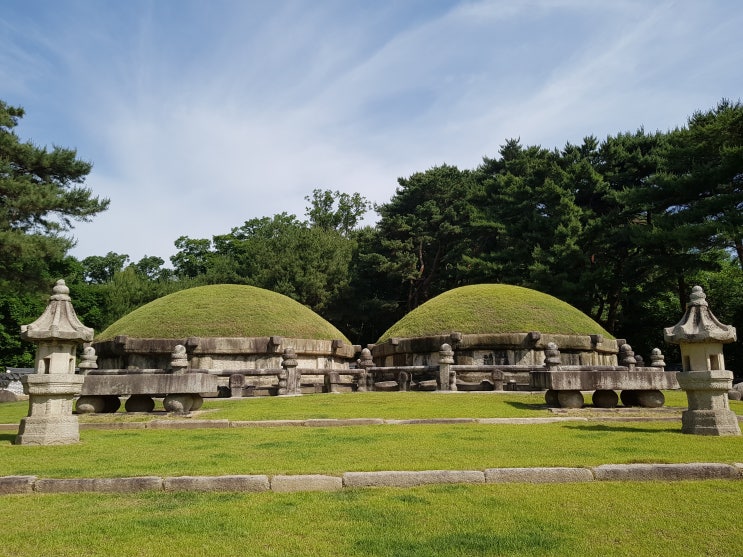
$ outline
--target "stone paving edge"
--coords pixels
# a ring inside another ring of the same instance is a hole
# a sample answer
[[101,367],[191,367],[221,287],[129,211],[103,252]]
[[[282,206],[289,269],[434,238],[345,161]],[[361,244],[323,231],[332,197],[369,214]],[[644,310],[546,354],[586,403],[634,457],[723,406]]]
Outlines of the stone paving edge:
[[304,474],[290,475],[273,475],[176,476],[163,478],[155,476],[120,478],[69,478],[59,479],[20,475],[0,477],[0,495],[43,493],[129,493],[145,491],[236,492],[282,492],[337,491],[344,489],[385,487],[406,488],[425,485],[519,483],[543,484],[548,483],[575,483],[599,481],[629,482],[660,481],[743,480],[743,463],[726,464],[720,463],[680,463],[676,464],[606,464],[588,468],[555,467],[515,468],[490,468],[483,470],[442,470],[347,472],[341,475]]

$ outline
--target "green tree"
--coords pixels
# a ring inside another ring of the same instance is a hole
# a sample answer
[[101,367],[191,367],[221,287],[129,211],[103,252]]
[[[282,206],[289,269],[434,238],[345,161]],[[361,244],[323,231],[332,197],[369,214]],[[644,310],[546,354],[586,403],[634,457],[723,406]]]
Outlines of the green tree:
[[390,296],[409,311],[435,295],[466,282],[467,272],[467,257],[474,248],[472,225],[478,218],[478,209],[472,200],[477,198],[479,186],[470,170],[459,170],[456,166],[442,165],[398,180],[399,187],[390,202],[378,206],[377,210],[381,217],[377,226],[380,234],[380,251],[377,256],[378,271],[386,274],[398,284],[397,292],[391,292]]
[[41,289],[51,280],[49,266],[61,260],[74,243],[73,239],[65,235],[72,229],[73,221],[87,221],[108,207],[110,201],[93,196],[91,190],[82,186],[92,167],[91,163],[79,160],[76,151],[56,146],[50,150],[20,139],[14,130],[25,113],[22,108],[10,106],[0,100],[0,280],[5,288],[35,286]]
[[90,256],[82,259],[83,277],[86,282],[93,284],[103,284],[112,280],[115,273],[122,271],[129,260],[129,256],[125,254],[120,254],[113,252],[108,252],[106,256]]
[[329,230],[335,230],[347,236],[356,228],[365,214],[371,207],[370,202],[358,193],[348,194],[337,191],[314,189],[311,196],[304,197],[310,204],[306,211],[311,226]]

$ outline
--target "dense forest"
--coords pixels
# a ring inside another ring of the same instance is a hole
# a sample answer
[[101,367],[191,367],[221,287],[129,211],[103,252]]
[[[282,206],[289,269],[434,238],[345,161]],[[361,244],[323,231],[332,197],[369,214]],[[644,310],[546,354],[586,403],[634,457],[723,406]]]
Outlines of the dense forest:
[[[44,308],[52,284],[60,276],[68,282],[80,320],[99,331],[137,307],[170,292],[199,285],[222,283],[249,284],[282,293],[303,303],[333,323],[355,343],[371,343],[403,314],[446,290],[463,285],[489,282],[526,286],[559,297],[590,315],[618,338],[626,338],[643,356],[658,345],[671,363],[677,352],[663,343],[662,328],[678,322],[693,284],[702,285],[716,317],[743,330],[743,104],[724,100],[713,109],[694,113],[683,126],[664,132],[621,132],[601,140],[589,135],[579,144],[551,150],[509,139],[474,170],[442,165],[399,179],[395,195],[386,203],[373,207],[363,196],[318,188],[308,194],[305,215],[282,214],[252,219],[212,238],[177,237],[170,262],[150,256],[133,263],[127,255],[111,252],[78,260],[70,255],[74,221],[89,220],[109,205],[82,185],[91,167],[68,148],[48,150],[20,139],[15,131],[24,110],[0,102],[0,363],[6,366],[30,366],[34,348],[19,341],[19,327],[36,319]],[[743,375],[743,350],[740,342],[726,348],[727,367]],[[376,225],[361,226],[365,213],[376,211]]]

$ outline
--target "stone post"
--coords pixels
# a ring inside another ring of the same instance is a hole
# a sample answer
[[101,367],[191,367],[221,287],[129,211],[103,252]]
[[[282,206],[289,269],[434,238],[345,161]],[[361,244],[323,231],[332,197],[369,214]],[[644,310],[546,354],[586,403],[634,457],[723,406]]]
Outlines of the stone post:
[[736,414],[729,409],[728,392],[732,386],[733,373],[725,369],[722,344],[736,341],[736,331],[734,327],[720,323],[710,310],[702,287],[694,286],[684,316],[675,326],[664,329],[664,337],[667,342],[680,345],[683,371],[677,373],[677,379],[680,386],[687,394],[688,408],[682,415],[682,432],[692,434],[721,436],[741,434]]
[[35,373],[22,378],[25,393],[29,395],[29,415],[21,420],[15,444],[24,445],[48,445],[69,444],[79,442],[79,425],[77,416],[72,413],[74,397],[81,393],[85,377],[75,373],[76,351],[78,345],[93,340],[93,329],[84,326],[78,319],[72,305],[68,287],[63,280],[58,280],[44,312],[34,323],[21,327],[21,339],[37,343]]
[[282,367],[284,368],[285,378],[285,384],[284,391],[283,394],[279,388],[279,394],[290,395],[301,395],[301,375],[298,371],[298,363],[296,354],[293,348],[285,348],[282,354]]
[[358,392],[364,392],[368,390],[373,390],[373,375],[369,370],[375,366],[372,357],[371,352],[368,348],[364,348],[361,352],[361,356],[357,362],[357,366],[362,372],[358,379],[357,388]]
[[453,372],[450,367],[454,364],[454,352],[449,344],[442,344],[440,348],[439,357],[439,366],[437,378],[437,385],[439,390],[445,391],[449,390],[453,391],[457,391],[456,378],[452,381],[451,375]]

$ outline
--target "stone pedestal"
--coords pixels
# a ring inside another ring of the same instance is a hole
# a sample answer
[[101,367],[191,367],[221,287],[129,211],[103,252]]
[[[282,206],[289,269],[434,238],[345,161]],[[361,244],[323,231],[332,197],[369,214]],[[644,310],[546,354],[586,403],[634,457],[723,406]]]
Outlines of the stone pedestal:
[[79,442],[79,426],[77,416],[72,414],[73,398],[81,393],[85,376],[63,373],[39,374],[29,375],[22,379],[24,390],[29,396],[29,415],[21,420],[18,434],[15,441],[16,445],[58,445],[75,443]]
[[682,413],[682,433],[721,436],[742,435],[736,415],[729,407],[727,392],[732,387],[733,373],[727,370],[707,370],[705,371],[694,371],[680,372],[676,374],[679,385],[687,393],[688,403],[688,410]]

